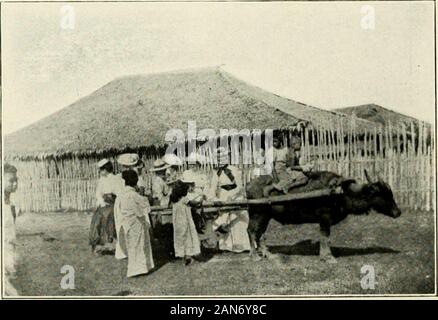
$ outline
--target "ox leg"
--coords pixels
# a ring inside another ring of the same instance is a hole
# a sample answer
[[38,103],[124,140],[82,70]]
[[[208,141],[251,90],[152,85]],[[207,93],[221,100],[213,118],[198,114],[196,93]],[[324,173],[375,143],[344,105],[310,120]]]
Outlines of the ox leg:
[[266,245],[265,240],[265,236],[262,236],[262,237],[259,242],[260,252],[262,257],[264,258],[273,259],[278,257],[278,255],[270,253],[269,250]]
[[[250,241],[251,248],[250,255],[252,259],[256,261],[260,260],[259,252],[261,252],[263,257],[263,252],[267,252],[267,249],[263,241],[261,239],[266,230],[270,220],[269,211],[265,211],[264,208],[259,207],[255,208],[249,210],[250,214],[250,219],[248,227],[248,233]],[[251,213],[251,211],[255,211],[256,209],[259,213]],[[264,246],[266,249],[262,250]]]
[[251,231],[248,228],[248,233],[250,241],[251,248],[250,249],[250,256],[254,261],[258,261],[262,259],[261,258],[258,254],[256,249],[257,247],[257,243],[256,239],[255,232]]
[[250,242],[250,256],[254,261],[258,261],[262,259],[261,258],[258,254],[257,250],[259,246],[258,245],[257,230],[259,227],[260,221],[260,217],[252,215],[250,215],[250,219],[249,223],[248,228],[247,230]]
[[322,216],[322,218],[320,224],[320,259],[325,262],[330,263],[337,263],[337,261],[332,254],[330,247],[330,225],[331,225],[329,216]]

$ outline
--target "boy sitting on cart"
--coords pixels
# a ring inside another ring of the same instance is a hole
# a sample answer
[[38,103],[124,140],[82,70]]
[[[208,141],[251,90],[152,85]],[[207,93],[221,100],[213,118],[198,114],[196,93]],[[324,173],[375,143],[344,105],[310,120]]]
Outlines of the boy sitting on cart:
[[273,137],[273,165],[274,167],[272,173],[275,182],[265,187],[263,193],[265,197],[269,197],[272,190],[277,190],[286,194],[292,188],[306,184],[308,182],[308,178],[305,173],[311,171],[313,166],[310,164],[300,164],[300,158],[301,140],[297,133],[292,135],[291,144],[291,150],[288,150],[287,146],[284,146],[282,139],[278,135]]

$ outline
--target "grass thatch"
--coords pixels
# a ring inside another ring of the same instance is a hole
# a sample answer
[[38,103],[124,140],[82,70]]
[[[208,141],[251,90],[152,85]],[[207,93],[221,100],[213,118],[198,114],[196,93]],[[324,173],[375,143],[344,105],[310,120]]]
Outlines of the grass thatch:
[[[123,77],[112,81],[98,90],[67,107],[27,127],[5,137],[6,156],[18,158],[43,158],[47,156],[83,155],[107,152],[111,150],[123,151],[132,148],[163,145],[165,132],[173,127],[187,131],[187,122],[196,120],[198,130],[205,128],[211,128],[217,130],[221,128],[230,129],[281,129],[292,128],[301,120],[312,122],[315,126],[324,126],[350,120],[345,115],[308,106],[249,85],[233,77],[219,68],[207,68],[195,70]],[[358,119],[358,130],[373,127],[372,123]]]
[[[408,116],[394,111],[375,104],[364,104],[366,105],[361,105],[349,107],[335,109],[336,111],[350,115],[354,114],[356,116],[362,119],[385,125],[389,123],[395,124],[399,124],[403,123],[408,127],[413,123],[417,128],[419,120],[413,117]],[[430,127],[430,124],[426,123],[425,124]]]

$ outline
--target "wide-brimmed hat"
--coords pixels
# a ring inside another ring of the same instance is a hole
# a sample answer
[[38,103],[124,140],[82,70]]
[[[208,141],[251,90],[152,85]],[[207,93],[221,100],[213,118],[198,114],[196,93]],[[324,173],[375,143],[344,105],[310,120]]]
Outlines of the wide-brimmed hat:
[[165,162],[165,161],[161,159],[156,159],[153,164],[153,168],[150,169],[151,172],[153,172],[165,170],[171,166]]
[[176,155],[172,153],[170,154],[165,154],[164,158],[163,159],[165,163],[171,166],[182,166],[183,164],[182,160]]
[[117,162],[122,165],[127,166],[133,166],[137,165],[140,159],[139,158],[138,154],[132,153],[126,153],[121,155],[117,158]]
[[109,160],[105,158],[105,159],[100,160],[97,164],[98,167],[101,168],[106,165],[106,164],[110,162]]

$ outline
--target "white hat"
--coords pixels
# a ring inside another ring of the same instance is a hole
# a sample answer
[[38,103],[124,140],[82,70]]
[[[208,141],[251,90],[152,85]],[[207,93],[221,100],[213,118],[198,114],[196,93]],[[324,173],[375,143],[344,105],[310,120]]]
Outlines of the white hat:
[[153,168],[149,170],[152,172],[164,170],[170,167],[170,165],[166,164],[166,162],[165,161],[161,159],[156,159],[153,164]]
[[172,153],[173,154],[165,154],[164,159],[163,157],[164,162],[171,166],[182,166],[182,161],[179,157]]
[[132,166],[136,165],[139,161],[139,157],[137,154],[133,153],[127,153],[121,155],[117,158],[117,162],[122,165],[127,166]]
[[97,164],[98,167],[101,168],[108,163],[109,163],[109,160],[105,158],[105,159],[100,160]]

